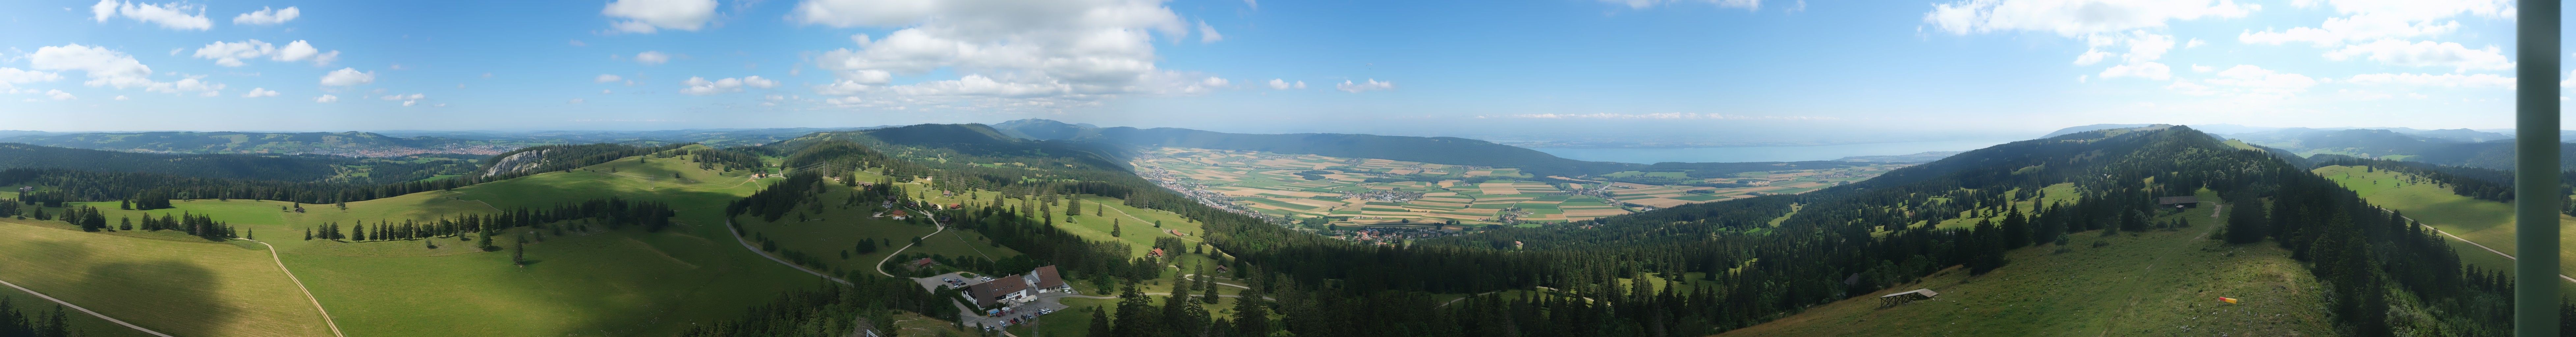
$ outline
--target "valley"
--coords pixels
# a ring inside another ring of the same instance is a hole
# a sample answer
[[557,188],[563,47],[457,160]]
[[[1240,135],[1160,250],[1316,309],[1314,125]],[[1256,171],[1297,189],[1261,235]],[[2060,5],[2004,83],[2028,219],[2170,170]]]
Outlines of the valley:
[[1283,154],[1269,152],[1165,147],[1153,150],[1130,161],[1141,170],[1138,174],[1204,202],[1289,219],[1323,218],[1328,225],[1464,230],[1487,225],[1533,226],[1584,221],[1695,203],[1742,199],[1765,195],[1796,194],[1866,179],[1907,164],[1882,164],[1841,168],[1738,172],[1711,176],[1678,170],[1612,172],[1596,176],[1538,176],[1513,168],[1453,165],[1378,159]]

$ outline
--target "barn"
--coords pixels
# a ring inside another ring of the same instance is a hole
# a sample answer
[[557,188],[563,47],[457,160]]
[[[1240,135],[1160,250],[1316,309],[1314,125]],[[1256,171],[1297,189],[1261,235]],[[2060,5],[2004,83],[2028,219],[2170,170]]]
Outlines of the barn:
[[2195,196],[2172,196],[2168,197],[2162,197],[2158,198],[2158,206],[2164,208],[2195,208],[2200,201]]
[[1919,300],[1930,299],[1940,294],[1938,292],[1928,289],[1918,289],[1916,290],[1894,293],[1879,297],[1882,307],[1887,307]]

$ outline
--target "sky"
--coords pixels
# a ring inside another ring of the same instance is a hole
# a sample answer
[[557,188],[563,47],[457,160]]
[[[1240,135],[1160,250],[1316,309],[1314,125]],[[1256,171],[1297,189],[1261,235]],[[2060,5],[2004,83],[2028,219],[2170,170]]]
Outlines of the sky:
[[1591,0],[1482,1],[1066,0],[187,1],[0,1],[0,129],[61,131],[637,130],[773,127],[845,127],[1044,118],[1109,126],[1183,127],[1236,132],[1332,132],[1532,139],[1668,139],[1728,141],[1883,141],[2028,138],[2053,129],[2099,122],[2328,127],[2510,128],[2513,84],[2513,2],[2496,0],[1971,0],[1957,1]]

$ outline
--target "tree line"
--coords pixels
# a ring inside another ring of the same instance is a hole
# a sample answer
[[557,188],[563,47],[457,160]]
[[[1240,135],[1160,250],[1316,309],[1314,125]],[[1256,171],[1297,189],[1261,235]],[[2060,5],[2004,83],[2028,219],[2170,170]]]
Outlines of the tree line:
[[59,305],[49,312],[29,312],[18,309],[13,296],[0,296],[0,337],[71,337],[81,335],[79,331],[68,326],[65,309]]

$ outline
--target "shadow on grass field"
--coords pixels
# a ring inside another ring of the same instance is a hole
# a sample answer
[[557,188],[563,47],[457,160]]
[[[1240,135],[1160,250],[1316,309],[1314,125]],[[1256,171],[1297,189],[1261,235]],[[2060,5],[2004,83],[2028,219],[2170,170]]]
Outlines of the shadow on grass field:
[[264,251],[188,237],[180,241],[81,232],[61,223],[9,219],[0,221],[0,246],[0,278],[107,315],[157,331],[184,336],[330,336],[324,321]]

